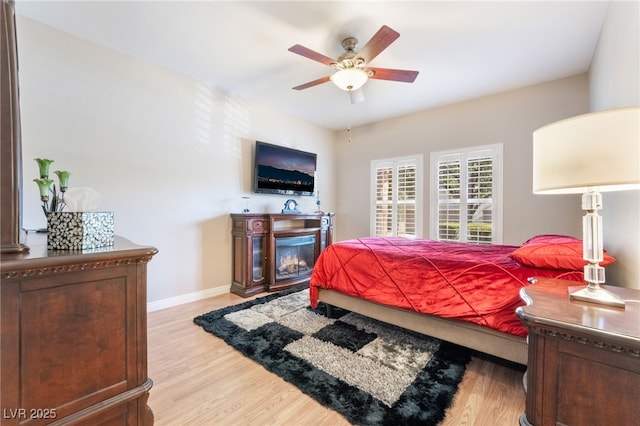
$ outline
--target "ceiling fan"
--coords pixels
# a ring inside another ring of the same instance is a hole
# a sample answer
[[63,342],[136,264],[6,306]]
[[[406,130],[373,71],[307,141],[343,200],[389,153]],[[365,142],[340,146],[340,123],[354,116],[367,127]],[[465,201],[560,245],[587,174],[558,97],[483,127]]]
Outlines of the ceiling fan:
[[362,93],[355,93],[370,79],[386,80],[413,83],[419,72],[415,71],[381,68],[369,67],[368,64],[401,35],[397,32],[384,24],[359,52],[355,52],[359,40],[353,37],[346,38],[341,42],[345,52],[335,60],[298,44],[296,44],[287,50],[329,66],[336,70],[333,74],[293,87],[294,90],[302,90],[330,81],[343,90],[350,92],[350,98],[352,103],[364,100]]

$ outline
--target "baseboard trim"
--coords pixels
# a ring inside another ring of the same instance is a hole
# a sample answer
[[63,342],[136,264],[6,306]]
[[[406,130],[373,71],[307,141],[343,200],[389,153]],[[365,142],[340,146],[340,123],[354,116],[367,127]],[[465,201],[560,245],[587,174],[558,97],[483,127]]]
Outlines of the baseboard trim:
[[224,294],[229,292],[229,287],[225,286],[221,286],[201,291],[195,292],[173,297],[147,303],[147,312],[151,312],[176,306]]

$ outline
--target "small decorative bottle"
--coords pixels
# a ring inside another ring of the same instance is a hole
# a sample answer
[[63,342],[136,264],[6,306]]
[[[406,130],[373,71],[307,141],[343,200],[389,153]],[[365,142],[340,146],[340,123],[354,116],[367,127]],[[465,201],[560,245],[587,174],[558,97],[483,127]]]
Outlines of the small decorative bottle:
[[321,203],[319,191],[320,190],[316,191],[316,201],[317,209],[315,212],[315,213],[320,214],[324,214],[324,212],[322,212],[320,208]]

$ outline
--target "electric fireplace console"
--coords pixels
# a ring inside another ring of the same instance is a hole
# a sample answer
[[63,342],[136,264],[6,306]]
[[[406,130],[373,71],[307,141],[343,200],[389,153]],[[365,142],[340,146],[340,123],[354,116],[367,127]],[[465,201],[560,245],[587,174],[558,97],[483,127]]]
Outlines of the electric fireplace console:
[[333,221],[334,213],[306,214],[231,214],[232,221],[233,279],[230,292],[246,297],[265,291],[277,291],[293,287],[309,281],[314,264],[321,251],[331,244],[333,239]]

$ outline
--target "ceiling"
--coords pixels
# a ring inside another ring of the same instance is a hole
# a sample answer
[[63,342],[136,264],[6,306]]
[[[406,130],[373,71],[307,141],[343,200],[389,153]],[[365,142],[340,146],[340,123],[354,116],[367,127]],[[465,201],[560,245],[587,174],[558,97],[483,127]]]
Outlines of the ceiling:
[[[34,1],[16,0],[16,13],[94,42],[153,63],[240,97],[261,103],[330,129],[342,129],[461,101],[582,73],[588,71],[605,17],[609,2],[441,1],[372,1],[277,2],[273,1],[203,1],[197,2],[175,1]],[[288,51],[289,47],[298,44],[335,59],[343,52],[340,42],[347,36],[358,37],[360,49],[382,25],[387,25],[400,33],[400,37],[370,63],[374,67],[416,70],[420,72],[414,83],[369,80],[363,88],[365,100],[351,105],[348,95],[330,82],[301,91],[291,90],[295,86],[331,74],[332,68]]]

